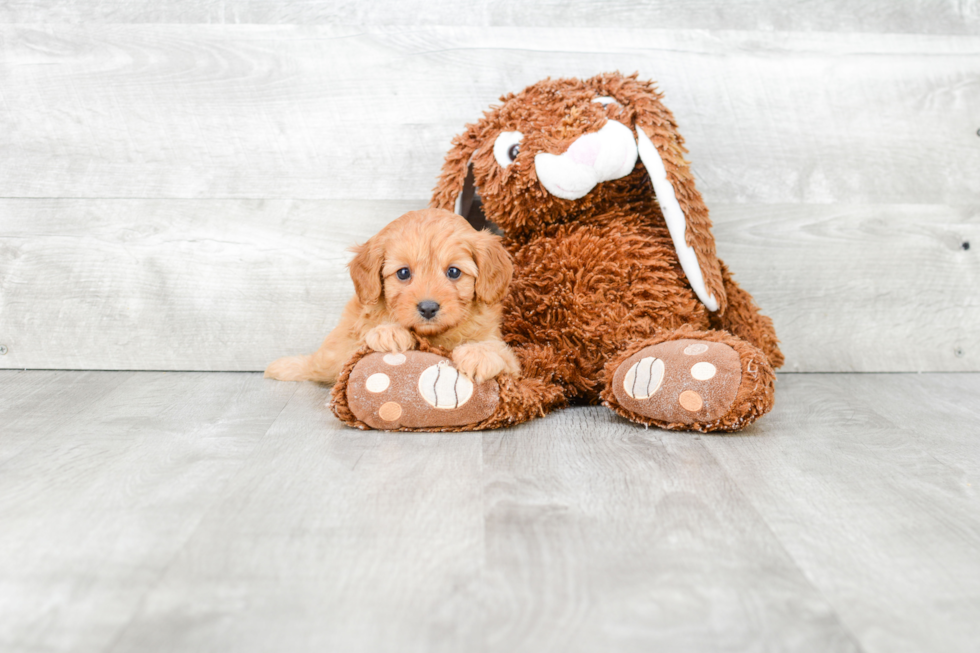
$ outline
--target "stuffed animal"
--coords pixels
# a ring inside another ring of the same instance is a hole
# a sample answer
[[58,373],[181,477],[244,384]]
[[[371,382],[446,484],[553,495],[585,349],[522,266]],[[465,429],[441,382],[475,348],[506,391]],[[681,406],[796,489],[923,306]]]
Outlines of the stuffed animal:
[[[523,373],[475,384],[455,371],[445,354],[422,340],[419,350],[396,355],[360,351],[347,364],[333,390],[333,409],[340,419],[353,426],[398,430],[479,430],[519,423],[573,403],[600,403],[635,423],[702,432],[739,430],[770,410],[773,403],[774,371],[783,361],[773,326],[717,257],[708,212],[695,184],[675,120],[652,83],[616,73],[585,79],[546,79],[500,101],[452,142],[431,205],[461,214],[477,227],[489,226],[502,233],[516,270],[504,309],[502,335],[519,359]],[[380,373],[388,382],[371,386],[366,380]]]

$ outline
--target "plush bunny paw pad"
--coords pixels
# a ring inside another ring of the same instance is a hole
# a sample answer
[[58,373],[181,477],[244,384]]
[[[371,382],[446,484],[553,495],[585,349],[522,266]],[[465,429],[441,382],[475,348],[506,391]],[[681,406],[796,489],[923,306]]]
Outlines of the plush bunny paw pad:
[[725,415],[734,402],[741,379],[741,367],[739,355],[734,349],[722,343],[690,339],[680,339],[646,347],[629,358],[618,367],[613,377],[613,392],[620,405],[632,412],[664,422],[692,424],[711,422]]
[[492,380],[476,383],[456,369],[447,358],[429,352],[409,351],[402,353],[371,353],[360,360],[351,371],[346,390],[348,406],[357,419],[377,430],[418,429],[472,425],[489,417],[497,407],[499,391],[496,381]]

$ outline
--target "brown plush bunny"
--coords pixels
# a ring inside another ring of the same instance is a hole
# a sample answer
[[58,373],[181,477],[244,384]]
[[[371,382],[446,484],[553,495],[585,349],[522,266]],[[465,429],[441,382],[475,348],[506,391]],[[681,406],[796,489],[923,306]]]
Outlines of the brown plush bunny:
[[[335,413],[349,425],[397,430],[475,430],[522,422],[572,402],[602,403],[632,421],[672,429],[736,431],[768,412],[773,402],[774,369],[783,362],[771,320],[760,314],[751,296],[740,288],[717,257],[708,212],[694,182],[674,118],[651,83],[613,73],[586,79],[546,79],[502,100],[452,143],[431,206],[455,211],[481,227],[485,220],[504,234],[504,244],[514,259],[515,273],[504,311],[503,336],[522,364],[521,378],[505,376],[473,386],[426,343],[396,368],[385,363],[381,354],[362,351],[349,362],[333,392]],[[364,388],[366,378],[379,372],[392,377],[387,396],[375,396]],[[378,409],[396,404],[400,418],[383,420]]]

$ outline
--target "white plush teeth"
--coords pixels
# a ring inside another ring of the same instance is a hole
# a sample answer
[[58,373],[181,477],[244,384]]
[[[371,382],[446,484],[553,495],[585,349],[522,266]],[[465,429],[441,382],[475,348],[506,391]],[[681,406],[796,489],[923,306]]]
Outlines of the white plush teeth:
[[472,381],[465,375],[460,373],[447,362],[443,361],[424,370],[420,376],[418,384],[418,390],[423,399],[432,406],[439,409],[453,409],[464,405],[472,396],[474,387]]
[[623,384],[624,389],[629,396],[635,399],[646,399],[654,395],[662,384],[665,370],[664,362],[654,357],[645,357],[633,365],[626,373]]

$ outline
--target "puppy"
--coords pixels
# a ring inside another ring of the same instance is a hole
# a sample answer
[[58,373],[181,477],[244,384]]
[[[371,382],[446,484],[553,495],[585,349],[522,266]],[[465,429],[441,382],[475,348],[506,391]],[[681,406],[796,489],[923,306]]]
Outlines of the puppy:
[[502,340],[500,330],[501,303],[513,275],[513,265],[499,238],[487,231],[475,231],[463,217],[439,208],[409,212],[388,225],[364,244],[351,249],[356,254],[349,267],[356,293],[346,306],[339,323],[312,355],[280,358],[267,367],[264,376],[285,381],[335,382],[345,362],[363,345],[380,352],[400,352],[415,348],[420,338],[451,351],[455,367],[478,383],[504,373],[518,375],[521,367],[510,348]]

